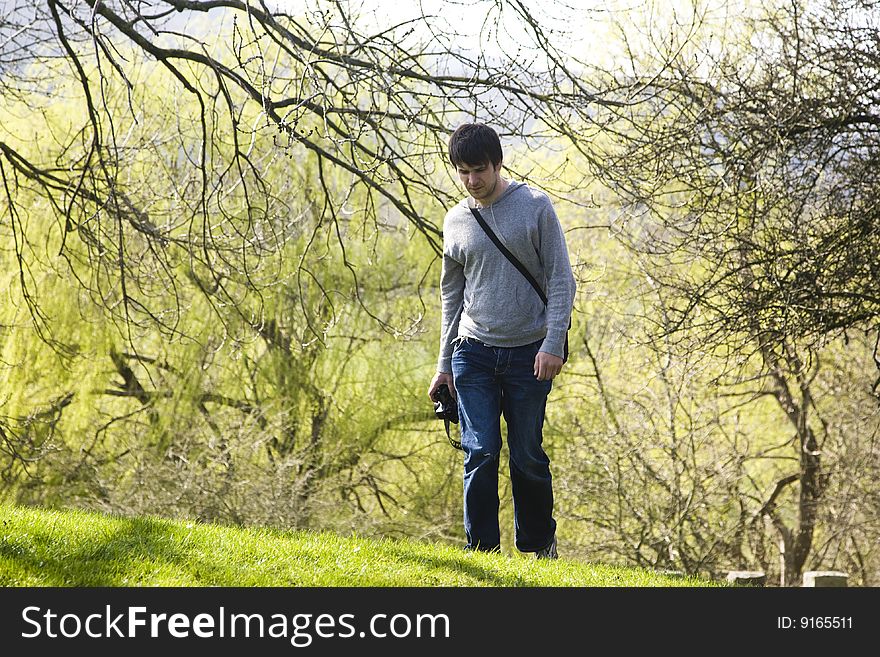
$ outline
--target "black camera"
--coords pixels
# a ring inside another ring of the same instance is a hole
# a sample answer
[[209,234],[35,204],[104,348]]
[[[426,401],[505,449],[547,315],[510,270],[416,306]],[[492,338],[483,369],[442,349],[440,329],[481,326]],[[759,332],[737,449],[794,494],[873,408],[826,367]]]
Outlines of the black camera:
[[457,424],[459,420],[456,400],[452,396],[447,384],[442,384],[437,390],[434,396],[434,408],[436,417]]

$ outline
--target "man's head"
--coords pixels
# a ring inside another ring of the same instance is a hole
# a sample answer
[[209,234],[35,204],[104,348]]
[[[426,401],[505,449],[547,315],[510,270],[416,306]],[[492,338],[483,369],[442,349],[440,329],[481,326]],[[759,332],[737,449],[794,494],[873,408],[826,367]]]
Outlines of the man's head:
[[449,160],[456,169],[463,186],[473,198],[484,204],[491,202],[499,193],[500,173],[503,156],[500,140],[497,134],[491,127],[478,123],[470,123],[459,126],[450,137],[448,148]]
[[456,167],[463,164],[472,166],[484,164],[492,165],[493,169],[501,165],[503,156],[500,140],[495,130],[485,124],[477,123],[468,123],[458,127],[450,137],[448,145],[448,153],[451,164]]

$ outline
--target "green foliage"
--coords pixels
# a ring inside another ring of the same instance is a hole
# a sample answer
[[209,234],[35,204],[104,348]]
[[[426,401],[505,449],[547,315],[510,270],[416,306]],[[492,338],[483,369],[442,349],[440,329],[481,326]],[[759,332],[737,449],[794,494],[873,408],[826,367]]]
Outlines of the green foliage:
[[[17,251],[0,253],[9,300],[0,306],[4,427],[19,444],[4,468],[4,496],[54,505],[69,502],[111,510],[169,510],[224,521],[302,526],[351,523],[350,514],[372,514],[372,498],[389,512],[390,487],[403,484],[380,481],[374,473],[387,461],[417,461],[436,439],[388,446],[385,433],[418,426],[430,417],[422,391],[434,359],[434,328],[427,344],[421,322],[434,299],[417,294],[425,278],[437,278],[436,256],[389,207],[379,207],[382,224],[371,220],[375,193],[336,170],[317,171],[315,158],[277,138],[251,107],[237,119],[255,127],[250,148],[264,155],[247,160],[250,170],[230,172],[237,138],[222,120],[206,125],[209,188],[202,188],[186,165],[203,132],[194,103],[183,102],[174,80],[158,66],[144,62],[131,95],[112,85],[102,100],[127,143],[113,154],[125,172],[120,189],[133,206],[149,210],[117,220],[102,206],[78,209],[86,215],[68,216],[23,185],[15,190],[17,205],[25,209],[14,226],[26,255],[26,286],[19,285]],[[8,128],[21,128],[13,146],[37,161],[76,137],[70,128],[83,118],[77,86],[49,67],[42,73],[59,77],[57,100],[47,99],[39,121],[11,103],[3,109]],[[38,304],[41,316],[34,322],[27,312]],[[448,479],[448,462],[438,475]]]

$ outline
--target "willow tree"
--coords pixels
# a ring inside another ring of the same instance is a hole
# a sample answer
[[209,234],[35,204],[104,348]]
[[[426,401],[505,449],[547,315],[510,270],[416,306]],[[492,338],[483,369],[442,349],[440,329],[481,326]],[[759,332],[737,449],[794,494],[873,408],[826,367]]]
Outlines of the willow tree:
[[[188,487],[194,448],[217,445],[206,461],[220,469],[214,484],[199,483],[222,517],[237,521],[231,437],[247,430],[265,447],[262,459],[291,465],[284,471],[297,482],[292,497],[307,497],[323,478],[349,476],[339,491],[359,507],[371,495],[379,507],[388,503],[390,486],[375,475],[382,461],[413,460],[416,447],[382,455],[377,437],[430,415],[413,411],[412,392],[354,383],[394,370],[367,347],[379,328],[396,340],[424,334],[421,283],[434,276],[444,208],[457,197],[445,167],[445,137],[462,121],[475,118],[495,124],[506,140],[548,140],[552,127],[589,114],[603,93],[584,84],[523,3],[482,3],[486,12],[479,38],[456,33],[454,16],[416,11],[398,21],[348,2],[282,3],[230,0],[156,0],[5,2],[0,20],[0,80],[6,129],[0,137],[3,227],[21,309],[3,330],[11,342],[26,340],[25,318],[65,362],[52,394],[32,395],[20,365],[40,363],[27,348],[3,351],[18,377],[1,426],[10,469],[25,478],[41,459],[55,459],[51,480],[60,485],[86,481],[93,494],[110,505],[114,481],[159,476],[136,456],[153,452],[169,456],[168,486]],[[59,422],[84,395],[70,396],[73,388],[100,397],[84,450],[79,442],[60,449]],[[70,334],[77,322],[95,326],[91,337]],[[508,30],[517,31],[516,48],[508,51]],[[46,271],[57,281],[74,285],[48,286]],[[197,427],[197,439],[183,437],[189,426]],[[411,358],[394,366],[411,372]],[[34,491],[50,481],[37,476]],[[395,406],[405,396],[410,407]]]
[[[341,240],[339,222],[353,193],[363,191],[358,214],[362,224],[376,226],[389,214],[402,218],[435,249],[439,248],[439,216],[453,197],[439,170],[447,134],[469,116],[493,123],[506,138],[535,138],[534,121],[557,126],[570,118],[584,118],[603,97],[572,71],[522,3],[487,3],[486,26],[503,26],[502,10],[515,13],[518,27],[531,41],[520,42],[516,53],[485,54],[458,41],[453,26],[440,16],[417,12],[400,22],[356,12],[345,2],[300,3],[288,14],[285,4],[233,0],[79,1],[7,2],[2,27],[4,92],[39,99],[42,66],[67,69],[77,84],[81,118],[40,151],[29,150],[13,135],[0,142],[7,216],[18,239],[17,252],[24,271],[27,234],[18,192],[26,186],[51,202],[65,257],[70,239],[87,245],[86,262],[69,264],[110,310],[127,323],[152,320],[172,330],[175,316],[150,304],[144,267],[151,268],[151,277],[170,278],[167,253],[182,250],[217,298],[235,304],[225,286],[226,278],[246,273],[245,258],[254,256],[256,240],[266,252],[283,245],[285,217],[272,214],[261,201],[264,153],[253,151],[256,135],[274,134],[276,148],[297,162],[310,157],[316,166],[310,185],[321,195],[319,214],[325,231]],[[185,176],[172,181],[177,203],[160,213],[152,210],[150,194],[131,179],[132,154],[125,147],[132,133],[151,125],[130,108],[108,105],[148,86],[157,66],[175,81],[171,89],[182,116],[163,118],[189,122],[196,134],[178,145]],[[39,324],[38,295],[23,270],[21,282]],[[231,189],[239,194],[233,206],[223,202]],[[103,271],[98,280],[84,272]],[[142,55],[156,66],[141,66]]]

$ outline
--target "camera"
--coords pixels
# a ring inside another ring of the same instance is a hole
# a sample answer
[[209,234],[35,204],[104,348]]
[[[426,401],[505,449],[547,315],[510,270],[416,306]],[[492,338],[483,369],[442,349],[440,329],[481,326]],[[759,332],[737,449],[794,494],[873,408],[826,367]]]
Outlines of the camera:
[[436,417],[457,424],[459,420],[456,400],[452,396],[447,384],[442,384],[437,390],[434,396],[434,408]]

